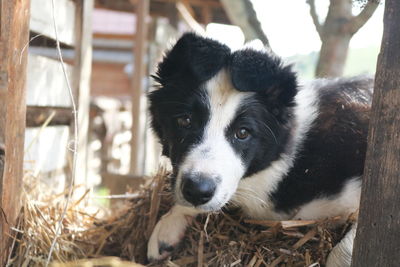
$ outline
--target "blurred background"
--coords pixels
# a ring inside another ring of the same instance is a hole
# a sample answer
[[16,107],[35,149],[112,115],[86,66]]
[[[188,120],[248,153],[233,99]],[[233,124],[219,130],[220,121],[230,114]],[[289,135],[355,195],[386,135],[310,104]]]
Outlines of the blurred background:
[[[146,110],[146,94],[154,85],[150,77],[163,54],[184,31],[192,31],[212,37],[225,43],[233,49],[237,49],[247,42],[254,40],[283,58],[285,62],[293,64],[302,83],[318,77],[334,77],[364,74],[374,74],[382,33],[383,5],[374,1],[328,0],[108,0],[89,0],[83,1],[57,0],[55,19],[58,26],[62,54],[78,108],[79,149],[75,185],[83,184],[84,189],[94,189],[94,196],[107,202],[126,192],[128,186],[135,188],[156,171],[160,158],[160,147],[148,126],[149,120]],[[63,192],[70,178],[72,162],[71,152],[74,126],[71,111],[72,105],[57,52],[52,17],[52,7],[47,0],[31,0],[30,38],[27,85],[27,120],[24,167],[27,173],[50,186],[54,192]]]

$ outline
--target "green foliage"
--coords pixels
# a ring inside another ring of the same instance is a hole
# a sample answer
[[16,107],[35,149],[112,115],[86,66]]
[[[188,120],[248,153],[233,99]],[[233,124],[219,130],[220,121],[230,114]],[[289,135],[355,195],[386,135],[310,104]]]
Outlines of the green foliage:
[[350,49],[344,72],[344,76],[352,76],[362,74],[375,74],[377,59],[379,52],[379,47],[365,47],[367,48],[354,49]]
[[[104,187],[102,186],[95,189],[95,195],[102,197],[103,196],[107,196],[110,194],[110,190],[106,187]],[[110,200],[106,198],[98,198],[94,200],[97,205],[104,207],[110,207]]]
[[[377,58],[379,51],[379,47],[371,46],[373,47],[350,49],[345,68],[344,72],[344,76],[353,76],[363,74],[374,74],[376,68]],[[315,70],[318,58],[318,52],[311,52],[310,54],[304,55],[296,55],[286,58],[285,57],[285,62],[293,64],[294,70],[298,73],[299,79],[305,81],[313,79],[315,76]]]
[[301,80],[309,80],[313,79],[315,74],[315,70],[318,58],[318,52],[311,52],[310,54],[302,55],[296,55],[286,58],[285,57],[285,62],[292,64],[293,64],[293,69],[297,72],[300,79]]

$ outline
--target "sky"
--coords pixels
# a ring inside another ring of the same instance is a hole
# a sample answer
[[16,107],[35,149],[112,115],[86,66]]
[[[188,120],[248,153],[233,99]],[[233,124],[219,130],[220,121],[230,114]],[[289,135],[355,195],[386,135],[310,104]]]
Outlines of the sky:
[[[270,42],[273,51],[280,56],[287,57],[298,54],[307,54],[313,51],[319,51],[321,44],[313,23],[309,13],[309,7],[305,0],[252,0],[258,18]],[[381,4],[372,17],[355,35],[351,41],[350,48],[356,48],[374,46],[378,47],[381,41],[383,26],[383,4]],[[238,47],[242,44],[244,39],[240,30],[233,26],[221,28],[224,26],[213,24],[207,26],[207,34],[228,44],[234,49]],[[316,0],[316,7],[321,21],[323,21],[328,10],[329,0]],[[352,12],[356,15],[359,11],[359,8],[356,4]]]

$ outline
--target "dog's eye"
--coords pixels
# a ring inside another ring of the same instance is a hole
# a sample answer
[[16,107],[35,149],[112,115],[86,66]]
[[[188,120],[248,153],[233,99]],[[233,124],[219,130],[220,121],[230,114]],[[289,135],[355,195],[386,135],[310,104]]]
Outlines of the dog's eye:
[[249,129],[243,128],[238,128],[240,129],[236,130],[235,137],[238,139],[243,140],[247,139],[250,135],[250,134],[248,130]]
[[177,122],[180,127],[185,128],[190,128],[191,126],[191,118],[188,116],[183,116],[178,118],[177,117]]

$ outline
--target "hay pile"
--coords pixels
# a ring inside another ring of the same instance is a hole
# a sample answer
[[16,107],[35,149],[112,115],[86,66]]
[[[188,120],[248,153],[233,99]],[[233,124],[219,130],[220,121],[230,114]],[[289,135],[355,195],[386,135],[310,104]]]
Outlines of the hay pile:
[[[7,266],[45,266],[50,249],[51,244],[56,234],[57,224],[63,212],[65,197],[68,192],[56,195],[51,195],[52,190],[45,183],[40,183],[40,179],[29,174],[24,176],[24,184],[22,196],[22,208],[17,223],[16,228],[12,228],[14,234],[14,238],[12,254],[9,255]],[[80,199],[71,202],[62,223],[61,233],[57,240],[52,260],[62,262],[66,262],[95,256],[97,251],[95,240],[108,232],[102,227],[95,225],[96,219],[96,212],[90,213],[82,203],[88,197],[88,190]]]
[[[189,228],[181,245],[166,262],[158,263],[153,263],[149,266],[315,266],[324,265],[326,257],[333,246],[341,239],[348,228],[349,224],[343,225],[332,231],[329,226],[339,218],[322,221],[285,221],[279,222],[246,220],[242,218],[239,209],[227,209],[220,213],[199,216]],[[85,258],[95,258],[107,256],[114,256],[146,265],[146,253],[147,241],[155,224],[160,217],[170,209],[173,203],[169,179],[166,171],[162,169],[148,186],[143,187],[138,193],[136,197],[127,202],[125,209],[112,217],[102,221],[95,219],[94,215],[85,213],[74,203],[70,207],[66,217],[62,235],[58,239],[58,243],[53,259],[59,262],[56,266],[74,266],[59,263]],[[20,266],[21,260],[29,261],[31,266],[42,266],[47,255],[49,240],[54,233],[52,217],[57,219],[57,207],[47,203],[44,208],[32,203],[23,208],[23,218],[20,222],[20,232],[11,262],[14,266]],[[105,263],[101,266],[114,266]]]

